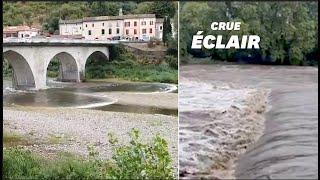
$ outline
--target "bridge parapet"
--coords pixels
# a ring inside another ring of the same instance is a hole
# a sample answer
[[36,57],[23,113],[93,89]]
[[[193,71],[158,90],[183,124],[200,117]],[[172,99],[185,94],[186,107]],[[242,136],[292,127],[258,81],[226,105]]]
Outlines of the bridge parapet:
[[113,41],[97,40],[93,40],[73,39],[54,39],[46,38],[48,39],[40,38],[42,39],[32,38],[28,39],[20,38],[4,38],[3,41],[3,45],[6,46],[30,46],[28,45],[37,46],[85,46],[110,46],[120,43],[117,41]]

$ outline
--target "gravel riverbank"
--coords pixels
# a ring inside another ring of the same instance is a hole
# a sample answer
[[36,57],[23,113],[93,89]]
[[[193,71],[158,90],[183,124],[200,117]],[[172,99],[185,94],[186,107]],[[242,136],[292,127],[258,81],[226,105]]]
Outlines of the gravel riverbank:
[[119,142],[128,143],[129,139],[128,132],[133,128],[138,129],[141,133],[142,140],[147,143],[159,132],[168,142],[173,162],[172,165],[177,173],[178,123],[177,117],[162,115],[140,114],[116,112],[110,112],[82,109],[46,108],[16,107],[13,108],[5,107],[3,112],[4,120],[4,133],[14,133],[25,137],[31,141],[35,142],[35,145],[25,147],[45,155],[56,152],[68,152],[84,156],[88,156],[87,145],[94,145],[96,150],[99,152],[99,157],[105,159],[111,157],[111,148],[107,137],[107,133],[112,132],[118,137]]

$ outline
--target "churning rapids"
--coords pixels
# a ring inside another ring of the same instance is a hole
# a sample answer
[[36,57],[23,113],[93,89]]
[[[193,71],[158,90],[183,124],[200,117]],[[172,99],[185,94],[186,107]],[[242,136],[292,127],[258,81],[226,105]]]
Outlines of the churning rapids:
[[76,83],[68,83],[58,82],[51,80],[48,81],[48,89],[37,91],[22,91],[11,89],[11,81],[3,80],[3,100],[4,106],[20,106],[43,107],[59,107],[82,108],[89,108],[99,110],[107,111],[124,112],[141,113],[154,114],[177,115],[177,109],[171,109],[134,105],[129,105],[117,104],[117,99],[108,96],[108,93],[113,92],[121,92],[135,94],[169,93],[177,91],[177,87],[174,85],[158,83],[114,83],[98,82]]
[[205,177],[223,179],[233,178],[244,179],[318,179],[318,68],[310,67],[268,66],[245,65],[189,65],[180,67],[179,96],[179,111],[180,115],[179,136],[179,160],[180,178]]

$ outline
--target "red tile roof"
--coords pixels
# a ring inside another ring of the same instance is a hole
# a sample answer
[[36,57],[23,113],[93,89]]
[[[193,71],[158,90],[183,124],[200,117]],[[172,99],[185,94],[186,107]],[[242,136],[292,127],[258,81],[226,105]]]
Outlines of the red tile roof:
[[10,33],[22,31],[39,31],[40,29],[35,28],[31,28],[28,26],[8,26],[3,28],[3,33]]

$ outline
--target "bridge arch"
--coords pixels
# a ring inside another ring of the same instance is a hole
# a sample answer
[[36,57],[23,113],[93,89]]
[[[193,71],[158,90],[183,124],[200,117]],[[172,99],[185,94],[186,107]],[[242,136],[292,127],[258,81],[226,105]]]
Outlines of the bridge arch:
[[86,58],[85,67],[85,71],[84,73],[86,78],[88,78],[88,74],[87,73],[93,69],[89,69],[88,66],[91,66],[93,68],[97,68],[102,67],[99,65],[104,65],[108,63],[109,63],[109,59],[108,55],[110,55],[105,53],[106,52],[98,51],[94,51]]
[[17,89],[31,89],[36,88],[34,73],[31,68],[29,63],[28,62],[25,57],[24,57],[19,53],[15,51],[11,50],[6,50],[8,51],[3,52],[3,57],[12,65],[13,69],[13,81],[12,83],[14,88]]
[[45,74],[47,74],[47,70],[49,65],[52,60],[56,58],[59,60],[58,79],[57,79],[58,81],[69,82],[79,82],[79,67],[78,63],[74,57],[74,56],[67,52],[60,52],[56,54],[51,58],[50,58],[46,65],[45,72]]
[[86,59],[86,63],[85,64],[89,63],[88,62],[88,61],[97,60],[105,60],[107,63],[109,60],[109,54],[104,53],[106,52],[99,51],[95,51],[90,54],[89,55]]

